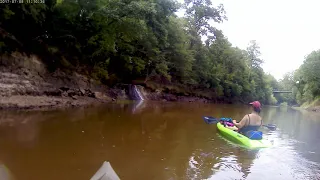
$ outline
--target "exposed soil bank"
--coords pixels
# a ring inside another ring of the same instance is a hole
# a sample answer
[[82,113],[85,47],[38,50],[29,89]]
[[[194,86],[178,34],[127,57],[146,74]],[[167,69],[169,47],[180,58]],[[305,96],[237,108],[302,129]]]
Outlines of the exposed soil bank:
[[317,106],[313,107],[307,108],[307,110],[315,112],[319,112],[320,114],[320,106]]
[[60,70],[59,69],[54,72],[49,72],[46,67],[37,56],[32,55],[28,57],[19,53],[15,53],[9,56],[1,56],[0,63],[0,109],[29,109],[56,108],[82,106],[105,103],[128,98],[124,89],[112,89],[105,86],[96,81],[78,73],[73,72],[67,73]]
[[[109,88],[94,80],[75,72],[70,72],[68,73],[59,69],[54,72],[49,72],[45,64],[35,55],[28,56],[18,53],[14,53],[8,57],[4,55],[0,56],[0,109],[41,109],[56,108],[73,107],[95,105],[105,103],[110,103],[116,101],[129,100],[128,86],[123,86],[116,88]],[[153,92],[149,89],[146,89],[141,86],[138,86],[145,99],[157,101],[172,101],[195,102],[213,102],[203,98],[177,95],[161,92]]]

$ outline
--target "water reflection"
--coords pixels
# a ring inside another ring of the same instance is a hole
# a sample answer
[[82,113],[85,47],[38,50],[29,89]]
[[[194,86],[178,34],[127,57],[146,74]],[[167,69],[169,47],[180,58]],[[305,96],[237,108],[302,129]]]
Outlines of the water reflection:
[[141,100],[139,101],[135,101],[133,104],[132,110],[132,114],[134,114],[140,111],[144,108],[146,103],[144,102],[146,101]]
[[280,139],[293,140],[296,142],[293,146],[306,158],[310,160],[315,160],[320,163],[320,154],[319,150],[320,148],[320,144],[315,142],[320,138],[320,133],[317,132],[320,130],[320,122],[316,120],[320,120],[319,116],[315,116],[314,114],[310,113],[305,114],[300,111],[295,110],[287,108],[286,113],[283,113],[283,108],[277,108],[277,112],[273,114],[270,118],[274,120],[277,123],[279,134]]
[[209,125],[204,123],[201,117],[207,115],[218,117],[227,117],[242,118],[244,114],[250,112],[248,107],[239,105],[235,106],[226,105],[163,103],[144,102],[143,104],[109,105],[92,108],[83,108],[61,111],[18,113],[0,113],[0,158],[18,179],[46,180],[55,179],[89,179],[101,165],[102,161],[109,161],[114,169],[121,179],[235,179],[260,179],[264,177],[271,179],[282,179],[317,178],[319,171],[319,158],[320,146],[316,142],[319,138],[320,123],[312,116],[289,109],[285,110],[278,108],[264,107],[262,115],[265,123],[270,123],[278,125],[278,131],[263,130],[267,137],[275,140],[275,147],[261,150],[247,150],[229,142],[217,132],[215,125]]
[[21,112],[14,114],[13,114],[9,112],[3,111],[0,116],[0,120],[1,124],[0,129],[0,133],[1,137],[14,138],[17,143],[22,146],[26,148],[31,148],[36,145],[39,133],[40,130],[38,125],[39,121],[39,119],[42,120],[43,114],[43,112],[32,113],[28,112]]

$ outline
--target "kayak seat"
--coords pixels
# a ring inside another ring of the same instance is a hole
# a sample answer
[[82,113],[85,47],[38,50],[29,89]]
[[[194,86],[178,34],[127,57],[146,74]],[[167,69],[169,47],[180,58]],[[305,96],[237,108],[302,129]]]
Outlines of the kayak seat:
[[235,124],[228,122],[224,122],[226,121],[220,123],[222,123],[226,128],[226,126],[233,127],[234,125]]
[[224,125],[224,127],[229,126],[233,127],[234,125],[232,121],[232,118],[228,118],[222,117],[219,119],[220,123]]
[[228,118],[222,117],[221,116],[220,121],[227,122],[233,123],[232,122],[232,118]]

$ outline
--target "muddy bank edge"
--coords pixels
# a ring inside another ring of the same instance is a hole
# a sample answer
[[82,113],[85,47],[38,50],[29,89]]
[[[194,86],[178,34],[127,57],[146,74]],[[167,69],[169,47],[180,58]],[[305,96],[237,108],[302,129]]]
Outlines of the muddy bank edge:
[[[9,56],[1,56],[0,63],[0,109],[47,109],[73,107],[98,105],[106,103],[112,103],[116,102],[127,101],[131,99],[128,92],[128,86],[123,85],[114,88],[110,88],[93,79],[74,71],[72,72],[68,72],[58,69],[53,72],[49,72],[45,64],[35,55],[28,56],[18,53],[14,53]],[[211,102],[209,99],[189,96],[182,96],[161,92],[153,92],[148,89],[138,85],[138,88],[146,99],[156,101],[172,101],[195,102]]]

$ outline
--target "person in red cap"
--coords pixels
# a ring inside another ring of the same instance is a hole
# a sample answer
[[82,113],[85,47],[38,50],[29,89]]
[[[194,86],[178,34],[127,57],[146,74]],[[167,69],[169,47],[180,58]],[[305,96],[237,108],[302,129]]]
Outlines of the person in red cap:
[[262,119],[260,115],[261,109],[261,105],[259,101],[255,101],[250,103],[252,109],[252,113],[250,114],[246,114],[243,118],[238,124],[236,120],[233,120],[234,125],[237,127],[239,133],[246,135],[248,131],[256,131],[261,127],[262,123]]

